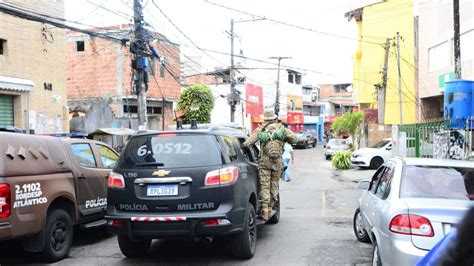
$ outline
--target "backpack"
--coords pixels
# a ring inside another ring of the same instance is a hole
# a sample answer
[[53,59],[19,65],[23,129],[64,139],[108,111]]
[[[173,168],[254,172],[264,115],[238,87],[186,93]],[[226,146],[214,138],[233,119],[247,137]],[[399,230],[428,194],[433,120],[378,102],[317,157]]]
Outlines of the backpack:
[[281,126],[271,132],[266,130],[268,126],[273,123],[267,123],[262,129],[258,136],[260,141],[262,145],[262,149],[263,153],[271,159],[276,159],[281,157],[283,151],[285,138],[286,138],[286,133],[285,129]]

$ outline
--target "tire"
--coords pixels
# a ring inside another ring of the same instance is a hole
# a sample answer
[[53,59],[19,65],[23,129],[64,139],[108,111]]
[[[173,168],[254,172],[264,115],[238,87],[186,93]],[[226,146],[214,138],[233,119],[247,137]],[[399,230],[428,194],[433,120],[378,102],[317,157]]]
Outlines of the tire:
[[278,193],[278,200],[273,207],[273,211],[274,209],[276,212],[267,222],[267,224],[277,224],[279,222],[280,218],[280,196]]
[[151,239],[143,240],[139,240],[135,241],[131,240],[128,236],[124,235],[119,235],[118,237],[118,241],[119,247],[123,255],[124,255],[128,258],[133,258],[142,257],[146,255],[151,244]]
[[40,257],[47,262],[55,262],[60,260],[67,256],[73,241],[73,223],[71,218],[68,213],[64,210],[60,209],[51,209],[47,215],[45,229],[45,241],[44,250],[40,253]]
[[316,139],[315,141],[314,139],[312,146],[313,148],[316,147],[317,143]]
[[370,168],[373,169],[378,169],[384,162],[384,160],[380,157],[376,157],[372,158],[372,159],[370,163]]
[[354,215],[353,222],[353,228],[357,239],[361,242],[366,243],[370,243],[370,239],[369,236],[365,230],[362,225],[362,218],[359,207],[357,208]]
[[252,258],[255,254],[256,249],[257,233],[256,212],[254,206],[250,203],[248,203],[247,209],[244,222],[244,226],[243,231],[234,236],[231,240],[231,247],[232,253],[235,258],[242,259],[248,259]]
[[326,160],[330,160],[331,158],[331,156],[329,155],[327,155],[325,156]]
[[376,241],[375,240],[373,245],[372,260],[372,265],[375,266],[382,266],[382,262],[380,256],[378,245]]

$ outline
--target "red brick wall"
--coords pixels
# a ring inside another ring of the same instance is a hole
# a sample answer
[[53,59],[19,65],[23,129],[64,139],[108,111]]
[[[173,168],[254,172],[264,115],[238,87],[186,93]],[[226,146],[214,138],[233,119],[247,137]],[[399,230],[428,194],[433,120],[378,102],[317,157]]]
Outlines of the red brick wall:
[[[107,95],[112,97],[120,95],[117,92],[117,85],[118,79],[121,79],[122,87],[120,94],[126,96],[131,94],[131,56],[127,45],[122,48],[121,44],[100,38],[89,37],[73,32],[68,32],[66,45],[67,65],[67,95],[69,99],[100,97]],[[157,84],[150,74],[147,97],[161,99],[161,96],[160,87],[166,99],[178,100],[180,91],[180,84],[165,70],[164,78],[160,77],[160,67],[157,61],[155,73]],[[165,43],[161,43],[156,46],[161,56],[165,58],[165,62],[170,72],[179,80],[180,74],[180,54],[179,47]],[[81,52],[76,51],[76,41],[84,39],[85,51]],[[121,71],[121,77],[116,73]]]

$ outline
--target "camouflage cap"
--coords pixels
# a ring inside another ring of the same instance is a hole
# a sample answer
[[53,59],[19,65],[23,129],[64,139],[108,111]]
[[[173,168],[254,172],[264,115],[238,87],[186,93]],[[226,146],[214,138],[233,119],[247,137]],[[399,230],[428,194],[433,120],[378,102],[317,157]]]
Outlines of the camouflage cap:
[[275,120],[277,117],[274,112],[273,109],[267,108],[269,109],[265,109],[264,114],[264,120],[268,121],[269,120]]

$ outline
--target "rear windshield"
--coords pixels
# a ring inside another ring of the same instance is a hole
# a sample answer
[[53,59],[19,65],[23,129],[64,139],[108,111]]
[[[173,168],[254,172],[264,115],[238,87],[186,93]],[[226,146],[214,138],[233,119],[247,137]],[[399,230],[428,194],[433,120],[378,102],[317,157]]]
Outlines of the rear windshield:
[[149,135],[132,138],[127,145],[126,149],[122,154],[121,162],[119,167],[124,168],[146,168],[169,167],[187,167],[208,166],[222,164],[221,153],[215,136],[211,135],[202,135],[192,134],[186,135],[166,134]]
[[430,198],[456,199],[469,200],[474,200],[474,168],[439,167],[431,166],[406,166],[402,178],[400,196],[403,197]]
[[343,139],[330,139],[328,143],[328,144],[336,146],[339,145],[345,145],[346,143],[347,142]]

